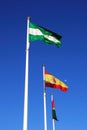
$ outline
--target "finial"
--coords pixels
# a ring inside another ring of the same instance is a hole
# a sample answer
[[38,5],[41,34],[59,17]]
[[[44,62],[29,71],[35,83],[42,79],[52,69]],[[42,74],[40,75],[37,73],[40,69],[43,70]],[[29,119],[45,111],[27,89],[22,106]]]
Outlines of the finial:
[[27,19],[30,20],[30,17],[28,15]]

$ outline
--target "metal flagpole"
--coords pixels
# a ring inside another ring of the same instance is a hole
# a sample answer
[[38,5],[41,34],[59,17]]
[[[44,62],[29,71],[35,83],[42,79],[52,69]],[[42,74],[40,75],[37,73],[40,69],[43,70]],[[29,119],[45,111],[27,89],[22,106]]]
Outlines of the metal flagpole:
[[[52,124],[53,130],[55,130],[55,121],[52,117]],[[51,94],[51,103],[53,100],[53,94]]]
[[30,46],[29,39],[29,27],[30,17],[28,17],[27,22],[27,31],[26,44],[26,58],[25,71],[25,86],[24,99],[24,110],[23,123],[23,130],[27,130],[28,124],[28,77],[29,63],[29,50]]
[[47,130],[47,123],[46,110],[46,94],[45,81],[45,74],[44,76],[45,72],[45,66],[43,64],[43,80],[44,92],[44,130]]
[[55,130],[55,120],[53,119],[52,118],[53,130]]

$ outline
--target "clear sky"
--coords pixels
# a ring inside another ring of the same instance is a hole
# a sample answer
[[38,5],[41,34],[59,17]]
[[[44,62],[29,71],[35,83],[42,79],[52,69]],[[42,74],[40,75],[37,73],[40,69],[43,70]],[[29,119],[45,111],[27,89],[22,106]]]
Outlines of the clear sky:
[[52,122],[51,107],[50,94],[54,93],[54,97],[55,103],[57,116],[59,120],[58,122],[55,122],[56,130],[87,130],[87,4],[86,0],[60,0],[62,1],[54,0],[42,0],[44,1],[38,0],[4,0],[0,2],[0,130],[22,130],[23,118],[23,113],[24,91],[25,58],[26,36],[26,27],[27,17],[30,16],[32,23],[34,23],[44,27],[62,35],[62,45],[59,49],[54,45],[47,45],[41,41],[31,42],[30,50],[29,73],[29,109],[28,113],[29,117],[28,124],[28,130],[44,130],[43,105],[43,89],[42,68],[42,64],[46,64],[46,70],[63,81],[67,80],[66,83],[69,87],[69,90],[65,93],[59,90],[48,88],[46,89],[47,95],[47,120],[48,130],[52,130]]

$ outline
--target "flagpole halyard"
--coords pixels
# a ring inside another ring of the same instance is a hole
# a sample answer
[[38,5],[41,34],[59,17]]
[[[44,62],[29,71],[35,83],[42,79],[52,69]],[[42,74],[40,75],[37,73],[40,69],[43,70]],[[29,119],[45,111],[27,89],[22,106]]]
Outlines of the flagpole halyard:
[[43,81],[44,93],[44,130],[47,130],[47,117],[46,114],[47,116],[46,111],[46,93],[45,80],[45,74],[44,76],[45,72],[45,65],[43,65]]
[[29,64],[29,50],[30,46],[29,37],[29,27],[30,17],[28,17],[27,20],[27,31],[26,44],[26,57],[25,70],[25,83],[24,90],[25,88],[24,93],[24,109],[23,122],[23,130],[27,130],[28,128],[27,129],[28,125],[28,78]]

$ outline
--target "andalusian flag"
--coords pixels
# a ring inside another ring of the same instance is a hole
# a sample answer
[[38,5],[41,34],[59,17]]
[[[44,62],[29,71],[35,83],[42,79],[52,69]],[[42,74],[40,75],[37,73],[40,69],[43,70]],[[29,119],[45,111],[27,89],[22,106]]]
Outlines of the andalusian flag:
[[68,90],[68,86],[60,80],[55,77],[49,73],[47,72],[45,72],[45,86],[48,87],[49,87],[62,90],[64,92]]
[[55,33],[40,26],[33,24],[30,22],[29,27],[29,39],[30,41],[41,40],[48,44],[54,44],[58,47],[60,47],[61,43],[61,38],[63,38],[59,35]]
[[58,120],[57,119],[55,107],[53,96],[52,94],[51,96],[52,108],[52,119]]

